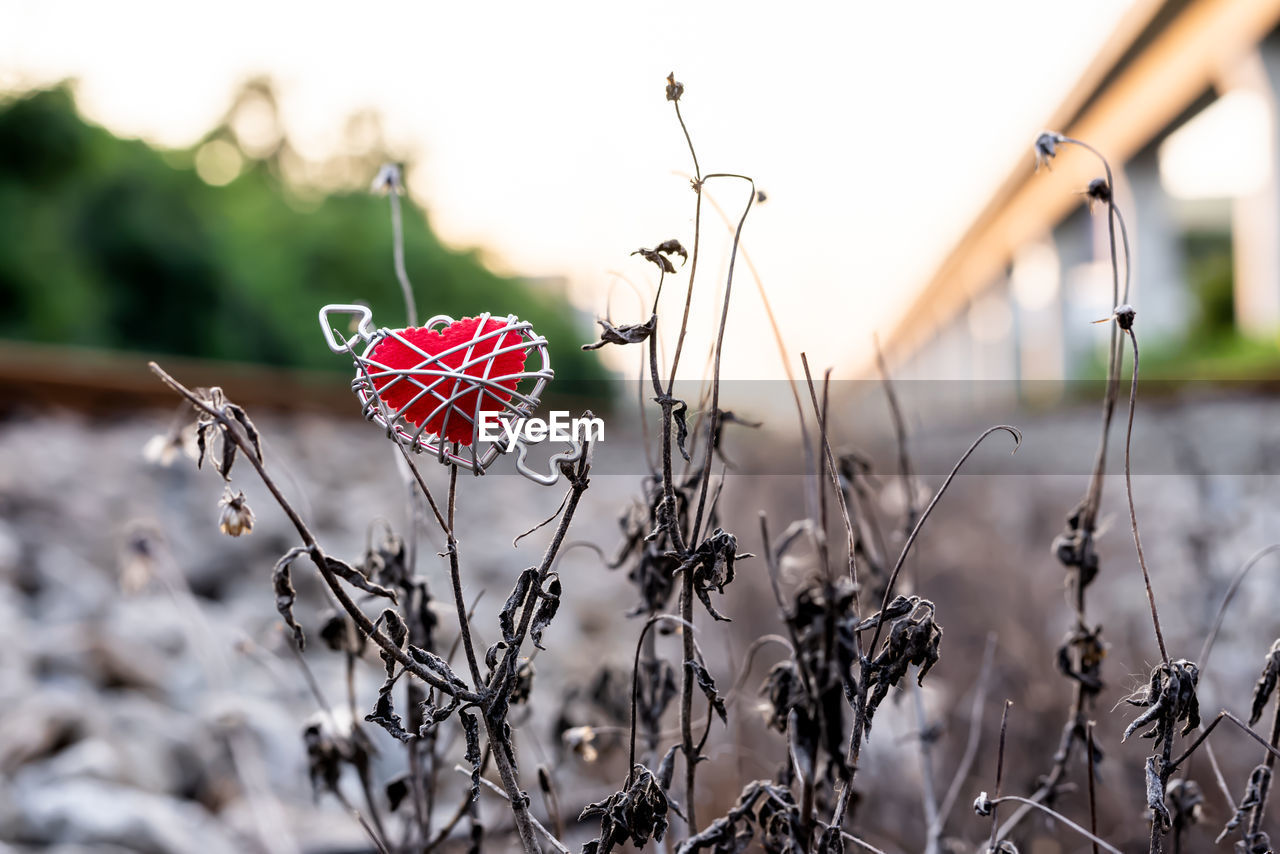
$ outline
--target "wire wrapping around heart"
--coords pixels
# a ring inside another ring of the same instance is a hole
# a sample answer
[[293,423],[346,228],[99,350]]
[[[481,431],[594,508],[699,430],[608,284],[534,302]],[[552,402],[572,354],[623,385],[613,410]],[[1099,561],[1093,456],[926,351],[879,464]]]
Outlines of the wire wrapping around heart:
[[[485,413],[495,413],[498,420],[508,425],[530,415],[539,405],[542,391],[552,375],[546,339],[534,333],[530,324],[511,315],[501,319],[484,314],[455,321],[446,316],[434,317],[423,326],[399,330],[381,329],[371,335],[363,353],[355,357],[358,372],[352,384],[367,417],[387,428],[388,434],[412,448],[481,472],[505,449],[497,442],[480,452],[479,434]],[[531,355],[536,356],[536,365],[529,365]],[[468,448],[464,454],[457,446]]]

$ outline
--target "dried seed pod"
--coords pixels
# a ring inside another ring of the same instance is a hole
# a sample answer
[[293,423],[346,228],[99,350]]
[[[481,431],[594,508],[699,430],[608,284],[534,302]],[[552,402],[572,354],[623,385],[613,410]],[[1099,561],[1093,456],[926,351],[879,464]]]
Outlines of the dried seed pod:
[[1093,531],[1082,527],[1082,507],[1077,507],[1066,520],[1066,527],[1054,540],[1052,546],[1053,553],[1064,567],[1077,570],[1078,576],[1076,583],[1087,588],[1097,576],[1099,565],[1098,556],[1094,546]]
[[666,99],[670,101],[679,101],[684,91],[684,85],[676,80],[673,72],[667,76],[666,95]]
[[[1103,685],[1100,674],[1102,661],[1106,654],[1106,646],[1101,639],[1101,625],[1090,630],[1075,625],[1057,650],[1056,661],[1058,669],[1064,676],[1080,683],[1082,689],[1085,693],[1095,696],[1102,691]],[[1077,653],[1075,659],[1071,654],[1073,650]],[[1078,670],[1075,661],[1078,657],[1079,663]]]
[[255,522],[255,516],[248,504],[242,491],[233,494],[228,486],[218,504],[221,509],[219,517],[219,529],[224,533],[230,536],[237,537],[251,532]]
[[1085,193],[1090,202],[1090,207],[1094,203],[1110,204],[1112,197],[1112,191],[1110,186],[1104,178],[1094,178],[1088,185]]
[[1047,166],[1057,153],[1057,146],[1065,141],[1065,137],[1061,133],[1047,131],[1041,133],[1036,139],[1034,145],[1036,167],[1037,171],[1042,164]]

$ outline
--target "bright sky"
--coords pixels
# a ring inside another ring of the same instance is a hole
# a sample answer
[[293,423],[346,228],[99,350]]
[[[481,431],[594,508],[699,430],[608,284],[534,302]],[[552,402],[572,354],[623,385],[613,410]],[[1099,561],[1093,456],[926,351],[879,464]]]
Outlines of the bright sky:
[[[663,87],[671,69],[687,87],[682,104],[704,171],[745,172],[769,195],[748,219],[743,241],[767,286],[791,349],[850,377],[867,357],[873,332],[885,329],[1017,159],[1030,156],[1030,142],[1129,4],[1123,0],[1083,0],[1061,5],[1008,0],[828,3],[412,3],[128,2],[100,3],[0,0],[0,87],[22,87],[77,76],[82,109],[115,131],[178,146],[191,143],[223,113],[238,82],[262,73],[277,81],[287,133],[304,154],[320,156],[338,147],[344,122],[357,109],[381,111],[391,140],[420,157],[409,184],[447,241],[484,247],[494,265],[513,273],[568,276],[574,298],[589,311],[602,312],[612,269],[642,284],[653,277],[631,251],[674,236],[691,245],[694,197],[685,178],[692,165]],[[729,378],[771,378],[781,374],[752,279],[740,265],[725,359]],[[725,230],[709,209],[695,324],[710,325],[716,290],[723,285]],[[613,296],[614,320],[629,323],[646,317],[625,287]],[[738,185],[725,182],[710,189],[736,217],[746,196]],[[665,313],[674,326],[685,278],[676,277]],[[419,304],[430,314],[429,283],[419,282]],[[701,355],[709,338],[700,334],[692,343]]]

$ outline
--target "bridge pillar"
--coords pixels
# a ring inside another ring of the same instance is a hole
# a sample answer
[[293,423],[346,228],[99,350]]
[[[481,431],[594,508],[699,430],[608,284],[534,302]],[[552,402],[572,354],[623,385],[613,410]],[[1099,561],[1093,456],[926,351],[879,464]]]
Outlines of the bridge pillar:
[[1269,169],[1255,192],[1235,197],[1232,203],[1232,240],[1234,275],[1234,313],[1237,326],[1242,333],[1253,335],[1275,334],[1280,327],[1280,168],[1280,112],[1276,109],[1280,94],[1280,40],[1273,34],[1261,42],[1255,52],[1243,58],[1224,76],[1223,87],[1257,93],[1268,107],[1269,151]]
[[[1123,168],[1127,192],[1123,183],[1117,195],[1117,202],[1129,227],[1133,264],[1130,301],[1137,311],[1139,328],[1149,341],[1182,336],[1186,331],[1192,306],[1187,284],[1181,230],[1172,214],[1172,201],[1161,183],[1157,152],[1160,139],[1136,154]],[[1106,215],[1099,209],[1098,217],[1105,223]],[[1101,248],[1107,253],[1105,234]],[[1124,284],[1123,269],[1121,265],[1121,291]],[[1133,199],[1127,206],[1126,194]]]
[[1090,321],[1105,315],[1109,304],[1110,289],[1108,284],[1105,294],[1099,289],[1095,247],[1094,224],[1086,207],[1082,206],[1054,227],[1052,236],[1059,260],[1061,285],[1057,302],[1061,332],[1062,376],[1068,380],[1080,378],[1088,373],[1089,363],[1099,351],[1106,353],[1104,339],[1096,335],[1097,327],[1090,326]]

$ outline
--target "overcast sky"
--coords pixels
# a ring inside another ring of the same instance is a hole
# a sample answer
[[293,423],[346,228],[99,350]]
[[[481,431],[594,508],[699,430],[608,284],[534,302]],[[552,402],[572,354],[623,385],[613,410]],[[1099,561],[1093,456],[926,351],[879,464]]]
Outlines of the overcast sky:
[[[938,262],[994,186],[1017,161],[1129,4],[1116,0],[871,3],[344,3],[5,2],[0,2],[0,87],[23,87],[75,76],[86,114],[119,133],[177,146],[191,143],[221,115],[239,81],[264,73],[277,81],[288,134],[305,154],[320,157],[339,146],[344,121],[355,110],[371,107],[382,113],[391,139],[421,162],[410,183],[448,242],[483,247],[494,265],[513,273],[568,276],[575,301],[601,313],[613,270],[647,288],[652,276],[630,251],[674,236],[690,244],[694,198],[686,180],[692,164],[663,87],[670,70],[687,86],[682,106],[704,170],[749,173],[769,197],[748,219],[744,240],[773,299],[790,346],[850,377],[865,360],[873,331],[887,329],[906,298]],[[780,375],[753,283],[741,266],[726,352],[726,375],[743,378]],[[709,210],[696,321],[706,327],[724,271],[724,228]],[[615,321],[643,319],[635,298],[624,287],[612,299]],[[739,184],[721,183],[710,188],[736,218],[746,197]],[[430,314],[430,284],[418,281],[419,303]],[[665,311],[675,322],[683,274]]]

